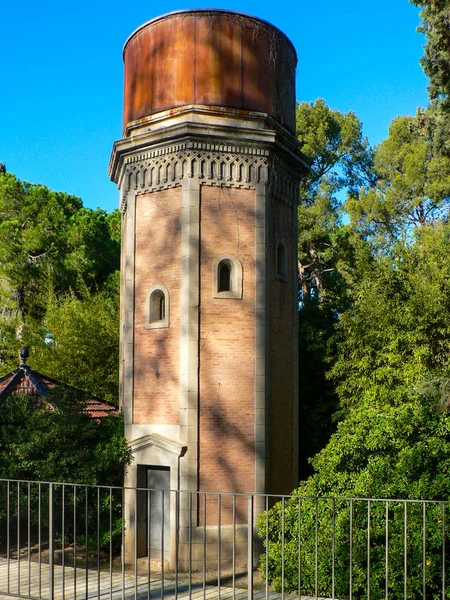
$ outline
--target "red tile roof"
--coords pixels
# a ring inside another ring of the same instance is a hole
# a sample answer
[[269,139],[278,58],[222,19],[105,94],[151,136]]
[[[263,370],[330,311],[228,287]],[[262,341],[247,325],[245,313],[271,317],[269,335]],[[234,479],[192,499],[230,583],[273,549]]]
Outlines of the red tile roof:
[[49,401],[45,400],[48,396],[48,391],[57,387],[69,390],[74,390],[79,391],[82,396],[85,403],[84,412],[97,421],[109,415],[118,415],[118,408],[112,404],[98,399],[93,396],[86,396],[86,394],[74,388],[52,378],[33,370],[27,364],[22,364],[20,367],[0,378],[0,405],[9,396],[21,394],[30,396],[37,407],[43,404],[50,410],[54,410],[54,406]]

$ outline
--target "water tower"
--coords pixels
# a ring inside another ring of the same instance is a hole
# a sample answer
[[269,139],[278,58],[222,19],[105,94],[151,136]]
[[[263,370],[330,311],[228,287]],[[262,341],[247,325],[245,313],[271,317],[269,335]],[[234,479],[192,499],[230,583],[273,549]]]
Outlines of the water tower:
[[[287,37],[275,27],[257,18],[223,10],[189,10],[163,15],[143,25],[128,38],[123,51],[125,74],[123,137],[113,145],[109,174],[120,189],[122,218],[120,403],[125,415],[125,431],[135,458],[126,478],[126,486],[170,487],[175,490],[289,493],[298,482],[297,281],[297,213],[299,181],[309,167],[295,136],[295,87],[296,51]],[[131,523],[145,518],[136,495],[128,494],[127,519]],[[127,548],[134,547],[132,530],[127,535]],[[200,526],[201,517],[197,509],[193,519]],[[174,505],[166,507],[173,517]],[[207,513],[214,519],[214,507]],[[223,523],[228,519],[224,508]]]

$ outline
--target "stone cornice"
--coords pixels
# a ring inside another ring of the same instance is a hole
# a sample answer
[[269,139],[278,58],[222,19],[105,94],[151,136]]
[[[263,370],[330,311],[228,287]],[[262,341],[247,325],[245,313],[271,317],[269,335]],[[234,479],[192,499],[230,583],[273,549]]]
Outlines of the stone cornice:
[[309,170],[310,162],[303,154],[299,152],[296,140],[289,136],[282,136],[273,131],[263,131],[248,129],[239,129],[239,135],[230,135],[237,130],[223,131],[222,127],[220,132],[214,131],[212,126],[205,131],[204,127],[197,124],[183,124],[170,127],[170,131],[158,131],[123,139],[115,142],[109,165],[110,179],[120,185],[120,173],[124,164],[129,157],[154,157],[180,150],[196,148],[226,152],[234,152],[255,155],[268,155],[272,152],[276,152],[295,165],[296,169],[302,174]]
[[167,135],[169,130],[181,126],[187,127],[192,133],[197,128],[204,134],[224,136],[228,139],[243,135],[251,139],[259,134],[275,133],[291,139],[294,145],[298,148],[299,144],[295,137],[285,127],[281,125],[272,117],[264,113],[227,107],[199,105],[185,105],[183,106],[175,107],[152,114],[135,121],[128,123],[124,133],[123,140],[154,134],[161,130]]
[[115,142],[111,157],[109,171],[111,179],[117,183],[121,191],[120,209],[125,212],[129,193],[138,195],[180,186],[184,178],[198,178],[201,184],[229,187],[253,188],[259,184],[268,184],[276,197],[290,205],[298,203],[298,188],[300,179],[309,167],[309,160],[300,152],[298,142],[292,134],[265,115],[255,114],[245,117],[241,114],[205,111],[195,106],[172,113],[157,116],[136,125],[131,136]]

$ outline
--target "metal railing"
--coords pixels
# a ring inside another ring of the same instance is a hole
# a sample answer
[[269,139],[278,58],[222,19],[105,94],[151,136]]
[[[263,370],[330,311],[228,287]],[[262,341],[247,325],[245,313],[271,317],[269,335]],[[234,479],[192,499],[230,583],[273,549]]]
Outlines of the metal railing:
[[28,598],[72,600],[91,597],[116,599],[178,597],[200,600],[221,599],[306,597],[356,600],[393,599],[445,599],[450,596],[450,587],[447,582],[448,502],[418,500],[309,497],[159,490],[8,480],[0,480],[0,594]]

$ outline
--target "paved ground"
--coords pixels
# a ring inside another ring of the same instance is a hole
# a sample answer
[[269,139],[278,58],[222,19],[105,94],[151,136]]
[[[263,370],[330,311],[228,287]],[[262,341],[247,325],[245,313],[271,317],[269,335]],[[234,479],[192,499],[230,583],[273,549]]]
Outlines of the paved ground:
[[[201,583],[180,583],[175,594],[175,581],[166,579],[162,585],[161,579],[149,580],[145,577],[115,572],[98,572],[94,570],[75,569],[71,567],[54,566],[54,600],[78,600],[98,598],[105,600],[137,600],[160,599],[169,600],[173,599],[188,600],[247,600],[247,590],[229,587],[205,586]],[[11,600],[11,597],[50,599],[49,579],[49,565],[23,561],[18,565],[17,560],[0,559],[0,600]],[[265,591],[254,591],[253,600],[262,600],[266,598]],[[270,600],[279,600],[282,594],[269,593],[266,597]],[[284,595],[285,600],[299,600],[298,596]],[[312,600],[308,597],[302,596],[300,600]]]

